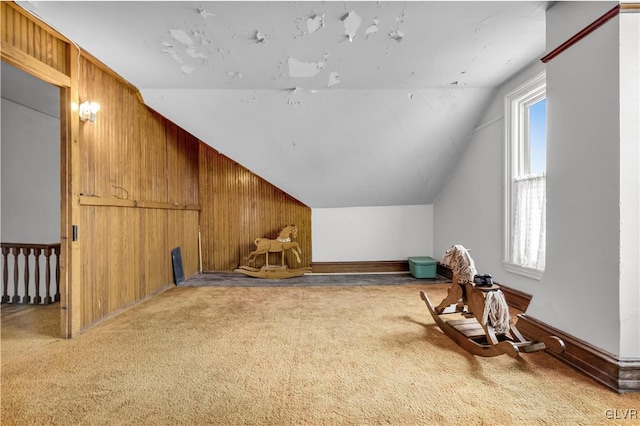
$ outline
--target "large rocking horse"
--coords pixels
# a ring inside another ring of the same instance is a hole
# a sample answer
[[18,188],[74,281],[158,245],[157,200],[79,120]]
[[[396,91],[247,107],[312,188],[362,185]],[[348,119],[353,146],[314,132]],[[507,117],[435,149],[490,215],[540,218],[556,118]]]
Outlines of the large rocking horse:
[[420,293],[436,323],[446,335],[467,351],[477,356],[490,357],[506,354],[514,358],[519,356],[520,350],[532,352],[548,349],[556,353],[562,353],[565,349],[564,341],[555,336],[547,336],[539,341],[527,340],[510,320],[508,309],[504,296],[497,285],[483,286],[475,285],[474,280],[476,273],[475,265],[467,250],[462,245],[454,245],[444,255],[442,264],[451,268],[453,275],[453,282],[448,290],[448,294],[438,306],[433,306],[425,292]]
[[[251,276],[261,278],[272,278],[277,279],[298,276],[311,271],[311,268],[307,268],[289,269],[285,263],[285,251],[290,250],[295,256],[298,263],[301,262],[300,255],[302,252],[299,244],[291,239],[297,237],[298,229],[295,225],[289,225],[283,228],[276,239],[260,238],[256,238],[254,242],[256,249],[243,259],[252,265],[258,256],[264,254],[265,256],[265,265],[260,269],[242,265],[234,272],[238,272]],[[281,263],[279,266],[273,265],[269,265],[269,253],[281,253]]]

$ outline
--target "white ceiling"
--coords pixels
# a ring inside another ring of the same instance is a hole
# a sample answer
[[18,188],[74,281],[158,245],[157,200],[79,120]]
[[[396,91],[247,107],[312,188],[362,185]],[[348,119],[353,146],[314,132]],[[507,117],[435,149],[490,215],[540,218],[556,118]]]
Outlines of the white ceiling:
[[306,2],[76,2],[31,2],[18,2],[81,46],[138,88],[149,106],[197,137],[311,207],[334,207],[424,204],[433,203],[497,86],[544,53],[546,2],[418,2]]

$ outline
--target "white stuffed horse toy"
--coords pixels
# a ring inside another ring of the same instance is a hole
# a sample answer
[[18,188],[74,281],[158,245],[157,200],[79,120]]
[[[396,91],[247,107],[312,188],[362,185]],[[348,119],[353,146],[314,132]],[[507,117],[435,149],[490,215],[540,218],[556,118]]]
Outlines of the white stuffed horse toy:
[[447,306],[454,303],[458,304],[459,309],[463,309],[464,305],[468,303],[475,306],[476,316],[481,324],[485,325],[488,321],[493,325],[497,334],[505,334],[510,328],[510,319],[508,305],[502,292],[498,289],[488,292],[482,292],[483,296],[472,294],[475,289],[474,278],[477,273],[474,262],[469,253],[462,245],[454,245],[443,255],[442,264],[449,267],[453,273],[453,284],[450,288],[448,295],[435,310],[441,314]]

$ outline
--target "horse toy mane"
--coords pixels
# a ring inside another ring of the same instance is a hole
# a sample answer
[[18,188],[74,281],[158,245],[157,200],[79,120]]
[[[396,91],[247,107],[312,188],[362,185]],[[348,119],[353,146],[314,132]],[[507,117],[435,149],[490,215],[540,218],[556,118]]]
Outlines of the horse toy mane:
[[477,273],[474,262],[466,248],[461,245],[455,245],[448,249],[445,253],[442,260],[442,264],[449,267],[453,273],[457,275],[461,285],[462,284],[474,281],[474,277]]

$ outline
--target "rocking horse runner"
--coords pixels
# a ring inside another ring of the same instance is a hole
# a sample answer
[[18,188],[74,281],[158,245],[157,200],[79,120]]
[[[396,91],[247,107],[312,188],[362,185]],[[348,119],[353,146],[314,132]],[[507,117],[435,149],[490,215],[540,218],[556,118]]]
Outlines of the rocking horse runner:
[[[562,353],[565,348],[564,342],[556,336],[546,336],[541,343],[527,340],[510,321],[507,303],[498,285],[482,286],[474,285],[474,278],[477,274],[473,260],[466,249],[460,245],[455,245],[445,253],[442,263],[452,269],[454,282],[448,290],[448,294],[438,306],[434,307],[425,292],[421,291],[421,295],[436,323],[445,334],[470,353],[481,356],[490,357],[507,353],[510,357],[517,357],[521,349],[527,352],[539,351],[547,348],[556,353]],[[453,315],[457,318],[446,319],[449,315],[462,312],[463,318]]]
[[[264,254],[265,256],[265,265],[260,269],[247,266],[240,266],[234,271],[258,278],[275,278],[275,279],[296,277],[311,271],[310,267],[294,269],[289,269],[285,264],[285,251],[290,250],[295,256],[298,263],[302,262],[300,256],[302,251],[298,243],[291,239],[297,237],[298,229],[295,225],[289,225],[283,228],[276,239],[260,238],[256,238],[254,242],[256,249],[243,259],[252,265],[258,256]],[[281,266],[269,266],[269,253],[281,253]]]

